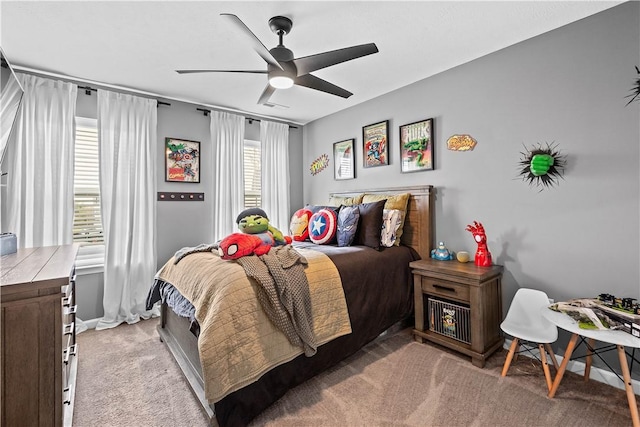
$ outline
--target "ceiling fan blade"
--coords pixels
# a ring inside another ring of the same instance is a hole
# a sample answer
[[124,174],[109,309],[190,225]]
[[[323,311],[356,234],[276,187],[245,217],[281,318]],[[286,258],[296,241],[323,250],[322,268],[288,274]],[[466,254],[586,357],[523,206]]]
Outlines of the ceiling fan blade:
[[373,43],[369,43],[331,51],[299,58],[292,60],[297,67],[298,75],[303,75],[333,65],[351,60],[378,52],[377,46]]
[[191,69],[187,70],[175,70],[179,74],[183,74],[206,73],[226,72],[230,73],[245,73],[262,74],[266,74],[269,72],[265,70],[225,70],[203,69]]
[[294,84],[317,90],[345,98],[347,98],[354,94],[329,82],[319,78],[310,74],[305,74],[294,79]]
[[258,104],[266,104],[271,96],[275,91],[275,88],[273,87],[269,84],[268,83],[258,101]]
[[244,34],[246,39],[250,41],[254,50],[269,64],[276,67],[282,71],[282,67],[274,57],[273,57],[269,51],[248,27],[234,14],[222,13],[221,16],[225,17],[228,21]]

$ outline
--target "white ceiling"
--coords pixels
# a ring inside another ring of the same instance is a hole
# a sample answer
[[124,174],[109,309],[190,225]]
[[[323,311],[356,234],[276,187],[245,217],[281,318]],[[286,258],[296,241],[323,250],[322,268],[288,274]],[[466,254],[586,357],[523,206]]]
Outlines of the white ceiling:
[[[614,6],[622,1],[439,1],[339,1],[335,2],[313,1],[162,1],[99,2],[95,1],[2,1],[0,5],[0,42],[10,62],[14,65],[84,80],[134,89],[212,107],[219,107],[303,124],[379,96],[396,89]],[[370,42],[375,42],[380,52],[312,73],[355,94],[345,99],[303,87],[276,91],[269,101],[289,108],[257,106],[257,100],[266,84],[266,75],[224,73],[192,75],[179,75],[173,70],[194,68],[243,69],[266,69],[266,64],[243,38],[220,17],[220,13],[235,13],[269,49],[277,45],[277,36],[268,28],[268,19],[281,14],[293,20],[293,29],[283,42],[298,57]]]

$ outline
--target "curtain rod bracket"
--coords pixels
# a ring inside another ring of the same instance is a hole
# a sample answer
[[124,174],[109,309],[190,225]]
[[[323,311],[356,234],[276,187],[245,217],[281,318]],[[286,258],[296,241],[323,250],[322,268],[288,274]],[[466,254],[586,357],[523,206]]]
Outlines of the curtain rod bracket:
[[90,96],[92,91],[96,91],[97,93],[97,89],[92,88],[88,86],[78,86],[79,89],[83,89],[85,91],[85,95],[89,95]]

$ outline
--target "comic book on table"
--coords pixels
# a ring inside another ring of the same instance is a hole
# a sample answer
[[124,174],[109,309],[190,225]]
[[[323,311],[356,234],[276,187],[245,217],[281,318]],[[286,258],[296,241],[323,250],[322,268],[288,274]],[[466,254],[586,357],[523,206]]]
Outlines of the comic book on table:
[[580,328],[584,329],[601,330],[621,330],[631,334],[636,337],[640,338],[640,306],[635,302],[636,300],[629,298],[618,299],[608,294],[602,294],[596,298],[590,298],[574,299],[564,302],[552,304],[549,308],[555,311],[563,312],[571,317],[578,322]]

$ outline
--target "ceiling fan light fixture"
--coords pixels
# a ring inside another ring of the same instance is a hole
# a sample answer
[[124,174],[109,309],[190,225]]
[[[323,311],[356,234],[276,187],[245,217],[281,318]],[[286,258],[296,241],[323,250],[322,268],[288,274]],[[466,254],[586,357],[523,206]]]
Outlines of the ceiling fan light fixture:
[[268,82],[258,100],[258,105],[273,106],[267,102],[277,89],[287,89],[295,85],[304,87],[348,99],[353,93],[309,73],[378,52],[377,46],[373,43],[363,44],[302,57],[296,58],[291,50],[284,46],[283,39],[291,30],[293,24],[290,18],[282,16],[275,16],[268,21],[271,29],[278,37],[279,42],[277,46],[268,50],[265,46],[237,15],[227,13],[219,14],[230,23],[244,37],[246,42],[250,42],[254,50],[267,64],[267,70],[224,70],[210,69],[176,70],[179,74],[228,72],[237,73],[267,74]]
[[293,86],[294,83],[292,78],[285,76],[279,75],[281,76],[274,76],[269,78],[269,84],[273,87],[277,89],[287,89]]

